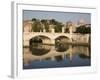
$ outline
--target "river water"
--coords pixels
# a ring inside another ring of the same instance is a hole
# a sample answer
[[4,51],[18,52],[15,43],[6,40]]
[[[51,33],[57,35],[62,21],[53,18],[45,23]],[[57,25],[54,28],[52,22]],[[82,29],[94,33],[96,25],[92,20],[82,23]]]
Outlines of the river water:
[[23,49],[23,69],[34,69],[49,68],[57,68],[60,67],[58,68],[62,67],[60,68],[65,67],[78,67],[91,66],[91,56],[90,47],[88,46],[84,46],[64,44],[50,45],[39,44],[35,44],[30,47],[24,48]]

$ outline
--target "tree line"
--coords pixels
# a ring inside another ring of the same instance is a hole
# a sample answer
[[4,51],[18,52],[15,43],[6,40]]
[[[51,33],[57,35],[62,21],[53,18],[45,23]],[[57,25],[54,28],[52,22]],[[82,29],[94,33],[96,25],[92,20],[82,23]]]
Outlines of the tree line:
[[[65,27],[64,24],[54,19],[49,20],[45,19],[40,20],[35,18],[32,18],[32,23],[33,21],[32,26],[32,27],[31,31],[34,32],[41,32],[39,31],[43,32],[44,28],[46,32],[50,32],[50,28],[52,28],[56,31],[54,32],[62,32],[62,27],[64,27],[66,33],[67,32],[68,34],[69,30],[69,27],[71,24],[72,23],[70,22],[65,24],[67,25]],[[87,34],[91,32],[91,27],[87,27],[84,25],[77,27],[75,33],[78,33]],[[70,23],[70,24],[69,26],[69,23]],[[50,26],[51,25],[53,26]]]
[[42,31],[42,33],[44,28],[46,31],[46,32],[50,32],[50,26],[50,25],[54,25],[52,26],[51,27],[54,28],[55,32],[61,32],[62,30],[63,24],[62,23],[57,21],[54,19],[49,20],[45,19],[39,20],[35,18],[32,19],[33,22],[32,27],[32,31],[37,32],[38,32]]

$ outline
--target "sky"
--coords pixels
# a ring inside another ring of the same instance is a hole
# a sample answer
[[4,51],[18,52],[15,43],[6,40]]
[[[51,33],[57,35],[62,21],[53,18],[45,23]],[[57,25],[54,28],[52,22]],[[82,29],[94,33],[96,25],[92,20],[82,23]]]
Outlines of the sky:
[[71,21],[76,23],[80,20],[84,20],[85,22],[90,24],[91,22],[91,14],[89,13],[83,13],[69,12],[63,12],[49,11],[43,11],[29,10],[24,10],[23,13],[23,19],[26,20],[32,20],[32,18],[41,19],[39,20],[44,19],[54,19],[60,22],[65,23],[68,21]]

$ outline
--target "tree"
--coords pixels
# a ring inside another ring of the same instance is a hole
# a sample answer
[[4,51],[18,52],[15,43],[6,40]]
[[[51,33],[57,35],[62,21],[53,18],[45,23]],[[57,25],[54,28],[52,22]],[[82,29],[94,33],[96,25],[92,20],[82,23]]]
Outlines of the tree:
[[55,28],[55,32],[62,32],[62,30],[63,24],[59,22],[56,22]]
[[91,33],[91,27],[87,27],[84,25],[81,26],[76,29],[76,33],[87,34]]
[[[49,25],[47,21],[48,20],[42,19],[41,22],[44,26],[44,29],[47,31],[45,32],[49,32]],[[43,29],[43,28],[42,27],[42,29]]]
[[37,19],[36,18],[32,18],[32,21],[37,21]]
[[51,19],[50,22],[51,24],[56,25],[57,21],[55,19]]
[[62,23],[55,20],[56,19],[51,19],[50,22],[52,25],[55,25],[54,30],[55,28],[55,32],[62,32],[63,23],[62,25]]
[[57,21],[54,19],[49,20],[49,23],[47,19],[42,19],[41,21],[35,18],[32,18],[33,23],[32,26],[32,31],[36,32],[40,32],[40,29],[42,32],[44,28],[46,31],[47,32],[49,32],[49,26],[50,24],[53,25],[55,26],[53,27],[55,30],[55,32],[62,32],[63,23],[62,25],[62,23]]
[[33,18],[34,23],[33,21],[32,26],[32,30],[30,31],[36,32],[40,32],[40,26],[41,28],[40,21],[38,20]]

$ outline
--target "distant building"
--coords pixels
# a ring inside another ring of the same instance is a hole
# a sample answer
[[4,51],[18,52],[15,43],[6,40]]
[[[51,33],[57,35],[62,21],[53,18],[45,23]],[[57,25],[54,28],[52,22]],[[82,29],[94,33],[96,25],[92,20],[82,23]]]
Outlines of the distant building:
[[87,24],[86,23],[84,19],[80,19],[78,22],[78,24],[79,26]]
[[24,32],[31,32],[32,27],[32,23],[34,22],[27,20],[23,22],[24,30]]

